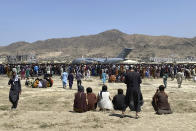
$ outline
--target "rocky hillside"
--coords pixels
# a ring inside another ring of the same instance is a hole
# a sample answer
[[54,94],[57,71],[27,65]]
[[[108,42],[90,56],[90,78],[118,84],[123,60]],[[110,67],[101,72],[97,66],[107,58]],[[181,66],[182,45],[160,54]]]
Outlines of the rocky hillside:
[[84,57],[107,57],[117,56],[121,51],[124,47],[130,48],[134,48],[133,52],[130,53],[129,57],[145,57],[149,56],[166,57],[171,56],[182,57],[191,56],[196,57],[196,38],[179,38],[167,36],[152,36],[135,34],[131,35],[124,33],[114,29],[115,30],[110,30],[94,35],[66,38],[50,39],[42,41],[37,41],[33,43],[23,42],[17,42],[0,48],[0,55],[5,54],[9,55],[11,54],[15,55],[16,54],[27,54],[31,53],[36,54],[39,58],[58,57],[62,56],[63,57],[73,58],[85,56]]

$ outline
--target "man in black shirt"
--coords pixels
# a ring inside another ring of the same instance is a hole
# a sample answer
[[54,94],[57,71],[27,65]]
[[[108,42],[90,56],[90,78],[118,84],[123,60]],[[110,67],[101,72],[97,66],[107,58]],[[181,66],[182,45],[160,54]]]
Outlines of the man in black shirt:
[[[125,83],[127,86],[127,90],[125,99],[125,103],[128,108],[128,105],[131,111],[136,111],[136,119],[139,118],[138,113],[139,112],[141,111],[141,107],[143,104],[143,99],[142,94],[140,89],[140,85],[142,82],[140,76],[141,75],[133,70],[135,69],[131,66],[129,69],[129,70],[125,76]],[[124,112],[123,113],[124,115]]]
[[18,104],[19,96],[21,93],[21,85],[20,80],[16,74],[16,72],[13,72],[13,75],[11,79],[9,80],[8,85],[12,85],[11,86],[9,94],[9,99],[12,104],[12,109],[16,109]]
[[118,89],[118,94],[114,96],[112,102],[114,106],[115,111],[116,110],[119,110],[124,111],[126,109],[125,100],[125,95],[123,94],[123,90],[122,89]]

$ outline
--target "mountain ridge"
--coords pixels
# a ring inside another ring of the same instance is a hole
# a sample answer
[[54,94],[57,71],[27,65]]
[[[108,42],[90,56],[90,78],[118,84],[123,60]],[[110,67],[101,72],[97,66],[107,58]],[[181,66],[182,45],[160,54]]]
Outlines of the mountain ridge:
[[[191,56],[196,57],[196,37],[190,38],[167,36],[155,36],[140,34],[127,34],[120,31],[116,29],[112,29],[92,35],[88,35],[68,38],[55,38],[43,40],[39,40],[31,43],[22,41],[18,42],[14,42],[7,46],[0,47],[0,55],[3,54],[11,55],[20,54],[27,54],[32,53],[36,54],[39,58],[43,57],[46,58],[51,57],[67,56],[71,58],[71,59],[82,56],[87,57],[112,57],[117,55],[124,48],[134,48],[133,52],[130,53],[129,57],[156,57],[154,56],[161,57],[167,57],[173,55],[177,57],[184,57]],[[59,55],[47,55],[52,53]],[[62,53],[55,53],[60,52]]]

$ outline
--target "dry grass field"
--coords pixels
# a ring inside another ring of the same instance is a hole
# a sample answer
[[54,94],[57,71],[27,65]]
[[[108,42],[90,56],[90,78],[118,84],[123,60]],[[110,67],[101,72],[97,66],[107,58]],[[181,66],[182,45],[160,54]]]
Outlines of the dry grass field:
[[[182,88],[178,89],[176,80],[172,81],[168,78],[168,87],[165,92],[168,94],[171,107],[174,113],[170,115],[157,115],[155,114],[151,105],[151,101],[157,87],[162,83],[162,79],[144,79],[141,85],[141,89],[143,94],[144,100],[144,104],[142,108],[139,119],[135,119],[135,112],[130,112],[127,107],[126,113],[127,117],[121,119],[118,115],[122,112],[116,111],[103,112],[95,111],[91,111],[84,113],[77,113],[73,112],[73,106],[74,94],[77,90],[76,85],[76,81],[74,81],[73,90],[66,89],[62,89],[62,84],[58,76],[53,77],[54,83],[52,88],[43,89],[37,88],[35,89],[24,86],[24,80],[22,80],[22,93],[19,100],[18,109],[14,110],[10,110],[11,104],[8,99],[8,96],[10,87],[7,85],[8,79],[6,76],[0,76],[0,131],[8,130],[13,131],[43,131],[70,131],[68,130],[79,131],[103,130],[110,131],[123,131],[125,130],[134,131],[196,131],[196,84],[192,81],[183,81]],[[100,78],[91,78],[91,80],[83,81],[83,87],[92,87],[94,93],[98,93],[101,89],[102,84]],[[126,85],[122,83],[107,83],[108,89],[112,97],[116,94],[118,88],[122,88],[125,94],[126,89]]]

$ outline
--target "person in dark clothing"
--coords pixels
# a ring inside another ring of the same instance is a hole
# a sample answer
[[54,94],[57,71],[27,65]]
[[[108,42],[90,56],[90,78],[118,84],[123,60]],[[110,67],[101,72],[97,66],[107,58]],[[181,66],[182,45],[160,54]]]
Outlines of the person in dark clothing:
[[167,72],[164,72],[163,77],[163,81],[165,88],[167,88],[167,84],[168,74]]
[[47,80],[43,79],[42,81],[41,79],[42,87],[43,88],[47,88]]
[[12,104],[11,110],[12,109],[16,109],[18,104],[19,96],[20,93],[21,95],[21,85],[20,80],[16,74],[16,72],[13,72],[13,75],[11,79],[9,80],[8,85],[12,85],[11,86],[9,94],[9,99]]
[[163,114],[171,114],[172,112],[170,106],[168,102],[168,97],[166,93],[164,91],[165,87],[162,85],[160,85],[155,94],[153,97],[152,101],[152,105],[156,113],[160,115]]
[[53,85],[53,81],[51,77],[45,79],[47,82],[47,87],[52,87]]
[[92,88],[89,87],[86,89],[87,93],[87,101],[88,105],[87,103],[88,108],[88,112],[90,110],[95,110],[97,106],[97,99],[96,95],[92,92]]
[[[143,105],[143,99],[142,94],[140,89],[140,85],[142,82],[140,76],[140,74],[134,71],[133,67],[130,67],[129,70],[125,76],[125,83],[127,86],[127,90],[125,100],[126,107],[130,106],[129,107],[131,111],[136,111],[136,119],[139,118],[138,112],[142,111],[141,110],[141,106]],[[123,113],[124,115],[124,112]]]
[[25,82],[25,86],[30,86],[31,84],[29,78],[27,78]]
[[69,86],[70,89],[72,89],[72,88],[74,77],[71,71],[68,76]]
[[125,95],[123,94],[123,90],[122,89],[118,89],[118,94],[114,96],[112,102],[114,106],[114,109],[117,110],[125,111],[126,107],[125,102]]
[[75,93],[74,105],[73,106],[74,111],[80,113],[88,111],[87,110],[87,104],[86,100],[87,96],[86,98],[86,93],[84,93],[84,87],[82,86],[78,86],[78,91],[79,92]]
[[79,86],[83,83],[82,82],[81,80],[83,76],[79,71],[76,75],[77,82],[77,86]]

